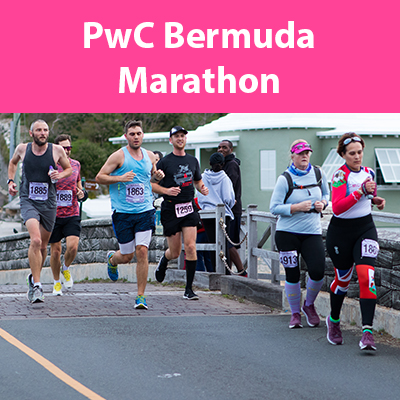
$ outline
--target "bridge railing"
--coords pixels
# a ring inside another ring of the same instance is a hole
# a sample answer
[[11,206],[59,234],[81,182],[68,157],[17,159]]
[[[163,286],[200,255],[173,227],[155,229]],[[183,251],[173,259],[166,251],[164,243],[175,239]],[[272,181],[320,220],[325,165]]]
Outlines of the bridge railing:
[[[264,279],[276,284],[280,284],[280,282],[285,280],[285,275],[280,273],[282,270],[280,266],[279,253],[276,248],[274,237],[275,239],[277,217],[270,212],[258,211],[257,205],[249,205],[242,216],[242,226],[241,239],[247,234],[247,239],[242,245],[239,251],[240,256],[244,266],[247,270],[249,277],[255,279]],[[220,256],[221,254],[226,255],[226,245],[225,236],[218,221],[225,221],[225,209],[221,203],[214,211],[208,211],[200,210],[201,219],[216,218],[216,243],[210,243],[206,244],[198,243],[196,249],[200,251],[209,250],[215,251],[216,263],[216,273],[225,274],[225,266]],[[400,215],[391,213],[380,212],[372,211],[374,221],[397,226],[400,225]],[[267,226],[258,239],[258,223],[262,223]],[[183,268],[184,262],[184,255],[183,251],[178,261],[178,268]],[[268,249],[263,248],[267,242],[270,238]],[[260,258],[263,262],[262,272],[260,270]]]

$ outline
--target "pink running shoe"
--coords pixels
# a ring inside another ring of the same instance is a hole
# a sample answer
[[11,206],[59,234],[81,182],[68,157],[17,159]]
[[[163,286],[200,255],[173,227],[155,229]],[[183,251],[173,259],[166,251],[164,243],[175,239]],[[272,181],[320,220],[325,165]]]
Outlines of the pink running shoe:
[[327,333],[327,341],[333,345],[339,345],[343,344],[343,340],[342,335],[340,328],[340,322],[335,323],[331,321],[329,314],[326,319]]
[[376,348],[373,336],[370,332],[366,331],[364,331],[362,337],[359,343],[359,345],[361,350],[371,350],[376,351]]
[[292,314],[289,326],[290,329],[301,328],[304,326],[301,323],[301,318],[300,313],[295,313],[293,314]]
[[306,318],[307,322],[310,327],[317,327],[320,323],[320,319],[315,309],[314,303],[309,306],[306,306],[306,302],[304,302],[304,304],[301,310],[304,314]]

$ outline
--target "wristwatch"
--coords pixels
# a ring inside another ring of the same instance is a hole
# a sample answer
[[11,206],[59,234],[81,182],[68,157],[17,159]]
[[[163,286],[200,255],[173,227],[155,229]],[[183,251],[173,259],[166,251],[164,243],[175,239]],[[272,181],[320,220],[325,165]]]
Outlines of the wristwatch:
[[11,182],[13,182],[14,184],[14,180],[12,179],[8,179],[7,181],[7,185]]

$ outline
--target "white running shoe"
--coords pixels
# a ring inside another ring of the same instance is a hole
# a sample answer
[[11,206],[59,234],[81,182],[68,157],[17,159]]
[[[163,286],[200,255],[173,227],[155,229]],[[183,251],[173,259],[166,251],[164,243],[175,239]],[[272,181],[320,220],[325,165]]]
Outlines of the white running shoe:
[[62,274],[64,278],[64,287],[69,290],[72,289],[73,285],[73,279],[69,269],[65,270],[62,270]]
[[53,289],[53,295],[57,296],[61,296],[63,294],[62,291],[62,286],[60,282],[58,282],[54,284]]

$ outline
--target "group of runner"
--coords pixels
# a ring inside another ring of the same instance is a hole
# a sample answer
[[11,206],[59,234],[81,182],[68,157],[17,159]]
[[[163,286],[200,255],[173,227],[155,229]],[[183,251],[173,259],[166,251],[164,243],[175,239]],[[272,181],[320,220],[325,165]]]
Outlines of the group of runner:
[[[365,144],[362,138],[354,133],[345,133],[338,142],[337,152],[346,162],[334,174],[332,180],[332,205],[333,215],[327,231],[326,248],[335,268],[335,278],[330,286],[331,313],[326,317],[327,337],[330,344],[339,345],[344,343],[340,327],[340,314],[344,299],[349,287],[355,264],[360,290],[360,304],[362,320],[362,337],[359,344],[361,350],[376,350],[372,331],[372,327],[377,297],[374,281],[374,268],[379,249],[376,229],[371,214],[371,205],[376,205],[380,211],[385,207],[385,200],[377,195],[374,170],[362,165]],[[330,194],[327,179],[320,168],[311,165],[310,158],[313,150],[306,140],[300,139],[293,142],[290,147],[291,165],[278,179],[270,203],[270,211],[278,216],[275,240],[286,275],[285,289],[291,312],[289,328],[302,328],[300,310],[305,315],[308,326],[315,327],[320,324],[320,319],[315,309],[314,303],[323,284],[325,265],[325,248],[323,244],[320,217],[320,213],[328,206]],[[306,297],[301,305],[300,272],[300,254],[306,263],[309,275],[306,286]]]
[[[199,164],[196,158],[186,153],[185,148],[188,132],[179,125],[171,129],[169,138],[174,150],[157,161],[155,154],[142,148],[144,134],[141,121],[129,121],[125,127],[124,134],[128,144],[111,155],[100,170],[96,178],[98,183],[110,186],[113,228],[119,244],[119,251],[109,251],[107,255],[108,275],[115,282],[118,278],[118,264],[130,262],[135,254],[137,261],[137,295],[134,308],[148,309],[145,295],[148,273],[148,250],[155,225],[155,214],[152,192],[163,196],[161,219],[168,245],[156,268],[155,277],[158,282],[163,282],[169,262],[179,256],[184,242],[186,257],[186,283],[184,299],[197,300],[193,287],[197,259],[196,246],[197,227],[200,219],[194,200],[194,188],[203,196],[207,196],[210,190],[204,185]],[[81,186],[79,162],[70,158],[71,138],[67,135],[58,136],[54,144],[48,143],[49,129],[46,121],[38,120],[32,124],[29,132],[34,142],[18,145],[9,165],[8,176],[9,193],[14,196],[18,193],[14,179],[18,162],[23,161],[20,195],[21,213],[31,239],[28,254],[31,273],[28,277],[28,300],[33,303],[45,300],[39,276],[47,254],[47,243],[51,244],[51,267],[54,278],[53,294],[62,295],[60,270],[64,278],[64,288],[72,288],[73,281],[69,268],[77,253],[81,228],[78,201],[86,200],[87,194]],[[371,216],[371,203],[381,210],[385,207],[385,200],[377,195],[374,171],[362,165],[364,140],[354,133],[346,133],[339,140],[337,151],[346,163],[334,173],[332,180],[332,201],[333,215],[327,233],[326,246],[335,268],[335,278],[330,287],[331,314],[326,319],[328,341],[335,346],[344,343],[340,328],[340,313],[355,265],[359,283],[363,334],[360,343],[360,349],[375,350],[372,327],[377,295],[374,280],[374,268],[379,249],[376,229]],[[320,168],[311,165],[310,158],[313,150],[306,140],[300,139],[292,143],[290,150],[292,165],[278,178],[270,203],[270,211],[279,216],[275,239],[286,274],[285,289],[291,310],[290,329],[302,327],[300,311],[304,314],[309,326],[316,327],[321,323],[314,304],[323,283],[325,264],[325,250],[322,238],[320,214],[329,204],[330,193],[327,179]],[[309,268],[305,301],[301,305],[300,273],[300,254]],[[221,143],[218,149],[226,162],[233,161],[231,142]],[[61,240],[65,236],[67,249],[61,266]],[[242,267],[235,262],[236,255],[231,249],[229,254],[241,272]],[[238,163],[234,162],[230,165],[238,170]],[[241,219],[238,211],[234,219]],[[234,187],[236,181],[229,175]]]
[[[169,246],[157,268],[156,279],[163,282],[168,261],[179,256],[183,241],[185,245],[187,281],[184,298],[191,300],[199,299],[192,288],[196,267],[196,233],[199,217],[194,202],[194,187],[205,196],[209,193],[202,181],[199,163],[196,158],[185,153],[187,131],[178,125],[170,131],[170,141],[173,146],[173,152],[157,162],[156,154],[141,148],[144,134],[141,121],[131,121],[126,124],[124,132],[128,145],[113,153],[107,160],[96,177],[97,183],[110,185],[110,192],[113,226],[119,245],[119,251],[109,251],[107,255],[108,275],[115,282],[118,278],[118,264],[130,262],[135,254],[137,261],[137,277],[138,291],[134,307],[148,309],[144,294],[148,275],[148,249],[155,226],[155,214],[152,191],[163,196],[162,211],[162,222]],[[18,193],[17,186],[14,180],[18,162],[23,162],[20,190],[21,215],[31,238],[28,255],[31,272],[27,278],[28,288],[28,299],[31,303],[44,302],[43,289],[40,280],[40,274],[47,255],[47,244],[51,243],[51,254],[50,258],[54,279],[53,294],[62,295],[60,271],[64,278],[64,288],[71,289],[73,281],[69,268],[77,253],[81,228],[78,201],[87,199],[87,194],[81,186],[79,162],[70,158],[71,138],[65,134],[57,138],[54,144],[48,143],[49,127],[45,121],[37,120],[31,124],[29,134],[33,139],[32,143],[18,145],[9,164],[8,177],[9,193],[14,196]],[[65,236],[67,247],[63,262],[61,266],[61,240]]]

